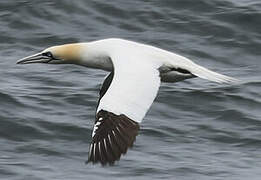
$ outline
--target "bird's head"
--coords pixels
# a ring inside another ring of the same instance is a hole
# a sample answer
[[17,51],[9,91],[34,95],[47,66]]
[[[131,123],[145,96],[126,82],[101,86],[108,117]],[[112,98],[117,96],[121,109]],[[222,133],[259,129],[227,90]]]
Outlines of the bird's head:
[[76,44],[68,44],[57,46],[50,47],[46,49],[39,53],[23,58],[18,61],[17,60],[17,64],[24,64],[39,63],[58,64],[78,64],[78,63],[81,59],[82,44],[78,43],[74,43]]

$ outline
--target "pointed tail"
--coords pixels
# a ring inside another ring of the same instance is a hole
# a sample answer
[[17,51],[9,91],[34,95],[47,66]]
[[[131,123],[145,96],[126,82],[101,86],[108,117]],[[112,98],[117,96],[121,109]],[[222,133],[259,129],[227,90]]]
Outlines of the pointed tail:
[[225,75],[220,74],[203,67],[198,65],[194,63],[193,67],[189,67],[188,69],[189,69],[191,73],[203,79],[204,79],[215,82],[219,83],[234,84],[239,82],[239,80]]

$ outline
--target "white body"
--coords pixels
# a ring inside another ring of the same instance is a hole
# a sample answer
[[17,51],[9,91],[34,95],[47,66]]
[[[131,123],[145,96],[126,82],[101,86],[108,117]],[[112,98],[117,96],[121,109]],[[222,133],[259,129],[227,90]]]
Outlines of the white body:
[[76,43],[50,47],[39,53],[22,59],[18,62],[19,64],[38,63],[61,64],[67,63],[76,64],[92,68],[102,69],[108,71],[114,71],[114,76],[111,84],[105,95],[102,98],[98,107],[97,112],[102,109],[113,113],[117,115],[123,114],[137,122],[141,122],[141,121],[155,98],[160,85],[160,81],[171,82],[175,82],[194,77],[199,77],[208,80],[220,83],[231,83],[236,81],[235,79],[212,71],[196,64],[190,60],[184,57],[168,51],[148,45],[121,39],[117,39],[107,39],[85,43]]
[[112,72],[105,80],[101,89],[99,104],[97,110],[95,123],[92,135],[92,141],[90,147],[88,162],[100,162],[103,164],[109,163],[113,164],[121,155],[127,153],[127,148],[132,146],[139,129],[139,125],[155,98],[157,94],[161,81],[168,82],[175,82],[194,77],[198,77],[220,83],[231,83],[236,81],[235,79],[212,71],[198,65],[186,58],[162,49],[147,45],[120,39],[107,39],[88,43],[69,44],[58,46],[54,46],[34,55],[21,59],[18,64],[40,63],[57,64],[76,64],[92,68],[97,68]]
[[220,83],[227,83],[234,82],[236,79],[216,73],[196,64],[190,60],[184,57],[156,47],[120,39],[106,39],[83,44],[82,55],[79,64],[89,67],[102,69],[107,71],[111,71],[114,69],[115,74],[112,83],[107,92],[101,100],[97,112],[102,109],[112,112],[118,115],[123,114],[140,123],[156,96],[160,83],[160,74],[164,74],[171,82],[171,77],[174,83],[177,73],[173,73],[170,69],[175,68],[179,68],[184,69],[201,78]]

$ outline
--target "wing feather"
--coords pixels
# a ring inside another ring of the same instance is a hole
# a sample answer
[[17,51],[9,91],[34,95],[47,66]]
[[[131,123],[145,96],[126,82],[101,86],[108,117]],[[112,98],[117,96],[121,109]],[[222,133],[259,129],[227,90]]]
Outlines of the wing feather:
[[158,67],[147,63],[134,63],[137,61],[131,61],[127,64],[119,59],[115,60],[113,61],[114,69],[112,73],[108,75],[103,84],[100,93],[99,104],[97,110],[96,121],[93,130],[93,136],[90,149],[88,162],[92,162],[94,163],[99,162],[104,165],[108,163],[111,164],[120,159],[121,155],[126,153],[129,147],[132,147],[138,133],[139,128],[139,124],[143,118],[156,97],[160,84],[160,79]]
[[114,76],[109,88],[101,99],[98,107],[97,112],[101,110],[105,110],[111,112],[118,115],[123,114],[132,120],[140,123],[154,100],[157,94],[160,84],[160,76],[158,68],[160,68],[156,64],[150,63],[145,62],[147,61],[141,61],[137,64],[136,59],[133,63],[131,58],[128,63],[119,60],[119,61],[113,60],[114,68]]

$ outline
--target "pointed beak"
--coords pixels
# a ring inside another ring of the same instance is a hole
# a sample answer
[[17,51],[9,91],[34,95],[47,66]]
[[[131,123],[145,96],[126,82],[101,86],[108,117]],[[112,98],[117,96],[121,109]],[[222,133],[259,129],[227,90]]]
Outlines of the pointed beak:
[[18,64],[24,64],[39,63],[50,63],[48,62],[52,61],[52,57],[50,57],[42,55],[42,53],[39,53],[32,55],[21,59],[16,62]]

